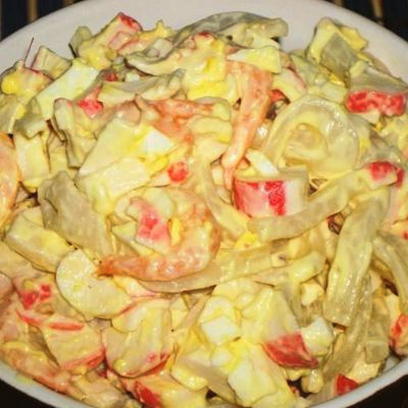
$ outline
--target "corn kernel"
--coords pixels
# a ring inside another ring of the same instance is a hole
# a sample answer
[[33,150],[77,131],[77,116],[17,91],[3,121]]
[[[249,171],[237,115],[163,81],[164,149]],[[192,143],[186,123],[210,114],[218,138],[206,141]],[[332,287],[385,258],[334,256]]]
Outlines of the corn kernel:
[[260,245],[257,234],[253,233],[249,231],[247,231],[241,235],[236,242],[234,246],[234,249],[240,250],[241,249],[245,249],[259,245]]
[[114,362],[113,367],[115,371],[119,372],[125,369],[127,365],[125,360],[121,359],[119,359]]
[[26,109],[25,106],[21,105],[20,104],[17,108],[16,113],[16,118],[17,120],[22,118],[25,114],[26,113]]
[[159,157],[151,157],[150,159],[146,160],[145,164],[147,168],[151,175],[156,173],[162,170],[168,166],[169,162],[169,160],[167,156],[161,156]]
[[173,246],[178,244],[181,241],[182,237],[182,231],[183,229],[181,221],[177,218],[172,218],[170,221],[170,229],[171,243]]
[[2,81],[1,88],[2,92],[6,94],[16,94],[20,90],[20,86],[19,81],[18,74],[16,71],[4,77]]

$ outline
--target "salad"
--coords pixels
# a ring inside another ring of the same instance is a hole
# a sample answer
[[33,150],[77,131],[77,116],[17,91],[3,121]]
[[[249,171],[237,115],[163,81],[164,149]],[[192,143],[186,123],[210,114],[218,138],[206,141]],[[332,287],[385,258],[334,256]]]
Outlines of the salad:
[[175,31],[161,21],[147,31],[132,17],[120,13],[97,34],[79,26],[69,43],[74,55],[70,61],[41,46],[30,63],[28,56],[3,73],[0,79],[0,358],[16,370],[59,392],[99,408],[197,408],[206,407],[303,408],[350,391],[380,374],[386,363],[408,355],[408,141],[407,84],[391,75],[386,66],[366,50],[367,42],[357,30],[327,18],[320,21],[307,48],[285,53],[278,40],[289,32],[285,21],[241,12],[216,14]]

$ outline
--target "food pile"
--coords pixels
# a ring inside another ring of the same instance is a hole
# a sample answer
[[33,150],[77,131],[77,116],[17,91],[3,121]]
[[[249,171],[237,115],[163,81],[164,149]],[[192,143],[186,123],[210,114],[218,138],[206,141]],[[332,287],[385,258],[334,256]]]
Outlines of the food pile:
[[160,21],[150,31],[122,12],[96,35],[86,27],[78,27],[70,43],[74,57],[70,61],[41,46],[32,61],[19,61],[0,77],[0,358],[18,371],[59,392],[99,408],[197,408],[206,407],[303,408],[345,393],[381,374],[386,362],[408,354],[408,117],[406,109],[408,86],[366,50],[367,42],[357,30],[326,18],[317,24],[313,38],[304,50],[282,51],[279,41],[288,31],[285,21],[239,12],[216,14],[175,31]]

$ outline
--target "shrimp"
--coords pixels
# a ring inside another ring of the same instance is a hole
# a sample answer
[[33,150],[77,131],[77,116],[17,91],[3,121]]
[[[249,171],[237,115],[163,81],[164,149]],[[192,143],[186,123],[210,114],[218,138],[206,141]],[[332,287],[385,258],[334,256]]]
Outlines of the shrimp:
[[232,141],[222,159],[222,165],[224,169],[224,173],[225,183],[228,189],[231,189],[234,170],[244,156],[254,137],[258,128],[262,123],[266,116],[271,100],[272,77],[269,73],[252,65],[236,62],[228,62],[229,71],[235,76],[241,91],[241,102],[238,114],[234,122],[233,137]]
[[1,165],[0,170],[0,229],[9,217],[17,195],[20,177],[20,173],[18,167],[17,160],[13,143],[9,137],[4,133],[0,133],[0,161]]
[[59,392],[65,392],[69,384],[69,374],[59,368],[55,362],[51,360],[46,353],[35,345],[36,337],[29,331],[27,323],[19,317],[19,311],[20,305],[16,295],[13,293],[7,303],[1,306],[0,323],[0,358],[12,367],[21,372],[47,386]]
[[[105,275],[125,275],[147,281],[168,281],[198,272],[204,269],[215,255],[220,245],[220,231],[205,204],[197,195],[189,191],[175,188],[167,188],[166,191],[175,205],[174,215],[171,220],[173,226],[171,233],[171,242],[166,253],[157,254],[149,256],[132,255],[128,256],[111,256],[104,259],[99,268],[99,273]],[[156,222],[151,222],[151,229],[156,228]],[[146,213],[141,216],[146,218]],[[156,235],[152,233],[151,238]]]
[[211,109],[212,104],[202,104],[195,102],[186,100],[174,99],[167,99],[154,102],[151,103],[157,110],[160,113],[164,116],[172,116],[176,118],[184,119],[188,119],[196,115],[208,114]]
[[153,112],[153,116],[157,117],[153,121],[153,126],[168,136],[176,138],[179,140],[191,141],[192,135],[190,131],[186,125],[188,120],[197,115],[207,115],[211,113],[212,104],[208,103],[204,104],[186,100],[176,99],[170,99],[147,102],[138,97],[137,102],[141,110]]
[[5,343],[2,348],[0,354],[6,363],[7,363],[14,368],[44,385],[58,392],[65,393],[68,391],[70,384],[70,379],[71,375],[66,371],[60,368],[55,362],[51,360],[45,352],[39,349],[34,347],[30,344],[16,341],[16,342]]
[[6,343],[11,341],[11,342],[19,340],[26,340],[27,332],[27,325],[19,316],[17,310],[19,304],[18,299],[16,294],[12,294],[8,299],[6,299],[0,303],[0,309],[1,313],[0,318],[0,355],[1,353],[1,346]]

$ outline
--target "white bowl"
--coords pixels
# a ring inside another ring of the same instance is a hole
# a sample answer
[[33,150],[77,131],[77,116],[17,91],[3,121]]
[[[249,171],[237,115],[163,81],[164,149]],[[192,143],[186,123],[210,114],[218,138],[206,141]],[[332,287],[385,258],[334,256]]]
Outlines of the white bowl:
[[[133,16],[146,27],[150,27],[159,19],[163,19],[172,26],[179,27],[211,14],[224,11],[247,11],[267,16],[283,17],[289,24],[289,36],[282,41],[285,50],[304,47],[310,40],[315,25],[321,18],[326,16],[334,18],[348,25],[356,27],[370,42],[369,50],[387,65],[393,74],[401,77],[408,82],[408,46],[406,42],[390,32],[364,18],[349,11],[319,0],[159,0],[88,0],[52,14],[20,30],[0,43],[0,72],[13,65],[16,60],[23,58],[32,39],[34,39],[33,50],[40,45],[45,45],[63,55],[70,55],[67,44],[76,27],[80,25],[88,25],[94,30],[98,30],[118,12],[123,11]],[[0,362],[0,379],[17,389],[41,401],[58,408],[83,408],[87,406],[50,390],[32,381],[28,381]],[[408,373],[408,359],[385,371],[382,375],[349,393],[319,405],[318,408],[344,408],[363,400],[377,391],[396,381]]]

